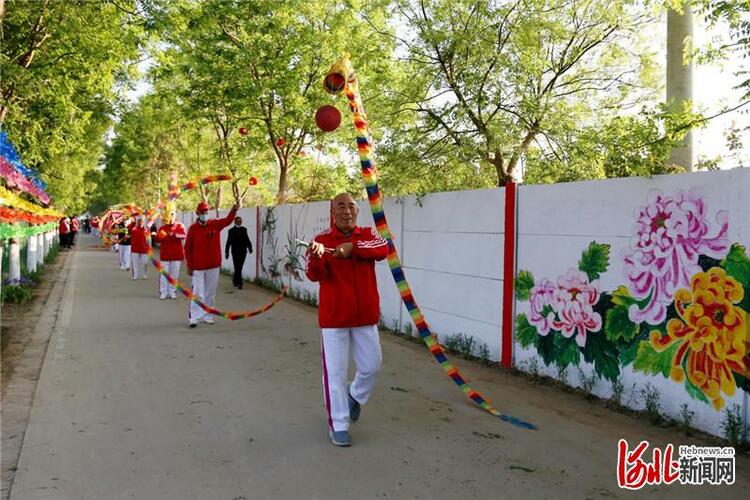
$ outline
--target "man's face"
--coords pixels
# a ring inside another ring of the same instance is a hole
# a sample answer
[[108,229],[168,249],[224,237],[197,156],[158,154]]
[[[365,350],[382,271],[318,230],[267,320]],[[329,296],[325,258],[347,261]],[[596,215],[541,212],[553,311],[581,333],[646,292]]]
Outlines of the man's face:
[[356,225],[358,213],[358,208],[354,200],[351,195],[345,193],[337,196],[333,201],[333,211],[334,223],[340,231],[347,232],[353,230]]
[[235,220],[235,226],[239,227],[242,226],[242,218],[240,217],[236,217]]

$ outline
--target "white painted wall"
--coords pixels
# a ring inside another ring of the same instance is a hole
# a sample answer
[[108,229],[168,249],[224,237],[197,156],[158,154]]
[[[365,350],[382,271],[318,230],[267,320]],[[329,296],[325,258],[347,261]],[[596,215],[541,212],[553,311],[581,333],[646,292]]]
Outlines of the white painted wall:
[[[635,234],[635,216],[639,207],[646,204],[646,197],[651,190],[659,189],[666,195],[699,187],[706,202],[706,215],[711,224],[710,236],[716,234],[718,225],[714,218],[717,211],[726,210],[729,216],[729,241],[750,246],[750,169],[734,170],[641,178],[629,178],[534,186],[521,186],[519,190],[518,254],[517,269],[531,271],[537,282],[544,277],[554,282],[571,267],[576,268],[582,253],[592,241],[611,244],[609,269],[599,278],[600,290],[610,291],[627,284],[622,255],[627,251]],[[644,403],[639,391],[649,382],[660,392],[660,403],[664,414],[679,419],[681,405],[686,404],[695,414],[694,426],[719,436],[722,415],[707,405],[689,397],[681,385],[660,376],[653,377],[633,372],[631,364],[622,371],[622,382],[625,386],[624,403],[636,409],[643,409]],[[557,369],[554,365],[546,367],[533,348],[525,349],[516,343],[514,357],[516,366],[529,372],[531,360],[536,359],[541,373],[557,378]],[[747,394],[738,390],[733,398],[725,398],[727,407],[738,403],[744,410],[748,422]],[[605,380],[598,380],[592,392],[601,397],[611,397],[611,384]],[[579,370],[573,369],[568,371],[568,384],[580,387]],[[516,313],[529,313],[529,303],[516,301]],[[586,376],[592,375],[593,367],[583,361],[580,367]]]
[[[443,342],[448,335],[461,333],[474,336],[477,342],[488,344],[491,359],[498,360],[501,352],[504,220],[504,188],[472,191],[435,193],[423,197],[385,198],[385,211],[408,281],[429,325]],[[611,245],[610,267],[599,279],[600,290],[611,291],[628,282],[624,274],[622,257],[634,236],[637,208],[645,204],[648,191],[659,189],[667,194],[700,186],[707,204],[707,212],[710,222],[718,210],[726,210],[729,215],[729,240],[750,246],[750,169],[736,169],[727,171],[641,178],[631,178],[536,186],[520,186],[518,190],[518,209],[517,268],[531,271],[537,280],[547,278],[554,282],[571,267],[576,268],[582,252],[594,241]],[[274,206],[276,255],[281,260],[279,281],[289,286],[293,295],[317,294],[318,284],[309,282],[301,269],[296,278],[284,270],[284,262],[295,237],[307,241],[329,227],[329,202]],[[694,425],[719,436],[722,415],[708,406],[689,397],[682,386],[661,376],[650,377],[626,367],[622,373],[624,404],[641,410],[643,402],[638,393],[648,381],[660,392],[660,404],[665,415],[677,418],[683,403],[695,413]],[[411,322],[392,279],[387,262],[376,263],[382,320],[386,327],[405,331]],[[262,231],[258,247],[265,271],[258,269],[258,275],[267,279],[273,252],[268,233]],[[523,349],[517,343],[514,347],[514,365],[528,370],[528,361],[537,357],[535,349]],[[248,232],[256,247],[255,207],[241,210]],[[747,394],[738,390],[734,397],[726,399],[726,407],[736,403],[743,408],[746,422],[750,420]],[[359,226],[374,226],[367,199],[360,202]],[[592,391],[603,398],[612,395],[609,381],[598,380]],[[255,278],[255,258],[246,260],[243,275],[249,279]],[[568,384],[580,386],[578,369],[568,369]],[[547,367],[539,358],[538,365],[542,373],[557,377],[556,367]],[[528,302],[516,301],[516,313],[528,312]],[[269,208],[262,207],[258,210],[261,227],[265,222]],[[179,215],[187,228],[193,222],[194,214]],[[583,361],[580,367],[585,375],[592,374],[592,367]],[[222,266],[231,271],[231,261]]]

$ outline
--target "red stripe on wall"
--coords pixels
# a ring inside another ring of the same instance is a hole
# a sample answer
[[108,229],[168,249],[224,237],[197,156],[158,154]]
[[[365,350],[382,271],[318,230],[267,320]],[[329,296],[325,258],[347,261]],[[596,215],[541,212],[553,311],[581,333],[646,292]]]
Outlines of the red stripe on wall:
[[257,281],[259,274],[260,252],[260,211],[259,206],[256,206],[256,245],[254,250],[256,257],[256,270],[255,277]]
[[502,320],[501,362],[504,367],[512,367],[514,317],[513,319],[515,267],[516,208],[516,184],[511,182],[505,185],[504,228],[503,289]]

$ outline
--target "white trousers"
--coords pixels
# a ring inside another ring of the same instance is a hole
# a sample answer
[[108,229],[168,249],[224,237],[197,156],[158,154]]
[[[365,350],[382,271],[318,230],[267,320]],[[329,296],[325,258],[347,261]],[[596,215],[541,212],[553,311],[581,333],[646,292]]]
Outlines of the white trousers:
[[[213,307],[219,276],[219,267],[203,270],[193,270],[191,285],[192,293],[196,295],[206,305]],[[208,319],[212,319],[212,316],[191,300],[189,308],[189,321],[193,323]]]
[[374,387],[377,375],[382,363],[382,355],[377,324],[352,328],[322,328],[321,345],[323,372],[323,389],[328,418],[329,430],[338,431],[349,430],[349,412],[347,386],[350,346],[356,368],[355,377],[350,386],[351,396],[363,406],[367,402]]
[[131,245],[119,245],[119,250],[118,252],[120,260],[120,269],[131,269]]
[[[167,280],[163,275],[160,275],[160,283],[159,287],[160,297],[172,297],[176,296],[176,290]],[[173,260],[171,261],[161,261],[164,270],[170,275],[176,279],[179,279],[179,273],[181,264],[181,260]]]
[[147,275],[148,255],[144,253],[137,253],[133,252],[131,255],[131,260],[132,276],[134,280],[141,279],[146,279]]

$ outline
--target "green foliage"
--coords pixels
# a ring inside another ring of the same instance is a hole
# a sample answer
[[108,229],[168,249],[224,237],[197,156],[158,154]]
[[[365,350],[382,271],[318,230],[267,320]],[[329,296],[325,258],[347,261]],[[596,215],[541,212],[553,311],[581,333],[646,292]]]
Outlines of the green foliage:
[[611,381],[616,380],[620,375],[620,366],[618,352],[616,346],[607,340],[605,336],[600,332],[587,334],[586,343],[583,349],[584,360],[594,364],[595,372],[601,377]]
[[590,281],[598,279],[600,275],[606,271],[609,265],[609,261],[610,245],[597,243],[595,241],[590,243],[589,247],[582,254],[581,260],[578,263],[578,269],[587,274]]
[[630,343],[639,332],[639,326],[630,320],[628,314],[628,307],[619,305],[608,310],[605,315],[605,326],[604,328],[607,339],[613,342],[619,342]]
[[731,248],[726,258],[722,261],[721,266],[726,270],[728,275],[733,277],[743,286],[747,288],[750,287],[750,259],[747,254],[745,247],[738,243],[734,243]]
[[486,165],[493,174],[495,183],[502,185],[514,176],[522,156],[568,155],[569,151],[559,147],[566,135],[574,135],[583,123],[593,123],[592,130],[598,130],[603,118],[614,116],[612,110],[640,101],[647,92],[634,90],[645,86],[652,90],[656,82],[636,68],[651,68],[654,55],[651,49],[638,43],[642,28],[652,20],[628,2],[603,2],[592,0],[577,2],[555,1],[543,3],[520,1],[507,2],[439,0],[431,2],[397,0],[402,22],[409,28],[409,36],[401,38],[408,53],[405,72],[409,79],[399,84],[402,113],[417,113],[417,118],[403,124],[402,131],[389,138],[388,159],[411,149],[411,163],[430,166],[460,162],[472,166],[480,178]]
[[522,313],[516,316],[515,338],[523,348],[531,346],[535,341],[538,336],[536,328],[530,324],[526,315]]
[[644,340],[640,342],[636,356],[633,365],[634,370],[653,375],[659,374],[669,379],[672,360],[675,352],[679,346],[679,343],[675,343],[662,352],[656,351],[651,345],[649,341]]
[[690,382],[689,378],[685,376],[684,386],[686,391],[692,398],[707,404],[710,404],[710,402],[702,390]]
[[[750,3],[746,0],[692,0],[692,6],[705,20],[710,28],[725,23],[728,27],[723,38],[713,43],[704,49],[702,54],[702,60],[713,61],[719,59],[725,59],[732,55],[737,55],[736,59],[742,62],[734,67],[734,73],[740,80],[737,86],[745,91],[743,100],[750,98],[750,69],[747,65],[747,60],[750,55]],[[683,4],[685,0],[672,0],[678,8]]]
[[[391,70],[390,58],[393,42],[391,38],[373,36],[375,27],[387,33],[387,1],[379,0],[348,5],[320,0],[263,0],[250,3],[209,0],[204,2],[177,1],[166,18],[168,44],[157,55],[160,64],[153,72],[156,92],[177,101],[182,113],[216,134],[212,142],[223,168],[235,173],[244,173],[262,166],[271,167],[265,181],[278,187],[274,193],[278,202],[324,197],[347,184],[347,171],[340,167],[347,157],[336,153],[336,144],[349,146],[353,138],[352,127],[342,127],[339,131],[324,135],[313,124],[315,109],[332,101],[324,93],[321,82],[329,66],[345,52],[351,53],[363,87],[369,89],[369,95],[379,95],[382,83],[388,81]],[[239,136],[239,127],[247,128],[247,134]],[[324,155],[316,153],[318,146],[325,151]],[[378,117],[379,105],[371,116]]]
[[475,351],[476,341],[474,337],[467,334],[460,333],[453,335],[448,335],[445,340],[446,347],[449,351],[472,359],[475,355]]
[[516,279],[515,287],[516,293],[516,299],[525,301],[530,299],[530,292],[534,285],[534,278],[532,273],[526,270],[520,270]]
[[132,75],[129,66],[138,56],[138,48],[145,35],[144,21],[155,1],[123,0],[117,3],[122,9],[135,10],[137,4],[144,8],[139,15],[128,14],[110,2],[34,1],[8,0],[5,5],[0,65],[3,69],[0,105],[0,121],[18,148],[25,163],[40,172],[56,205],[69,213],[82,212],[94,187],[86,176],[97,167],[107,129],[110,125],[125,84]]
[[3,284],[2,288],[2,292],[0,296],[0,303],[8,303],[19,304],[29,301],[33,296],[33,286],[30,282],[26,282],[19,284]]
[[580,350],[574,338],[567,338],[558,333],[552,332],[548,335],[553,336],[553,338],[556,354],[555,363],[561,368],[565,368],[570,365],[578,365],[580,361]]
[[660,421],[662,417],[661,414],[660,395],[657,389],[649,382],[645,387],[640,390],[640,394],[643,398],[646,413],[649,417],[653,424]]
[[723,413],[723,418],[721,423],[721,427],[724,437],[729,443],[731,446],[738,447],[742,445],[742,441],[749,429],[744,422],[740,405],[734,403],[732,406],[725,409]]

